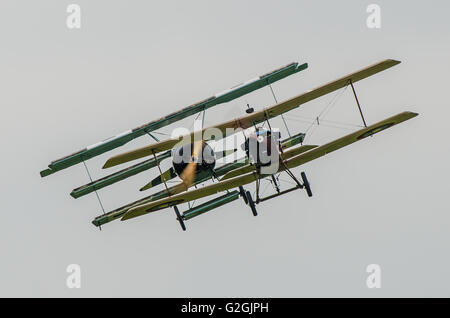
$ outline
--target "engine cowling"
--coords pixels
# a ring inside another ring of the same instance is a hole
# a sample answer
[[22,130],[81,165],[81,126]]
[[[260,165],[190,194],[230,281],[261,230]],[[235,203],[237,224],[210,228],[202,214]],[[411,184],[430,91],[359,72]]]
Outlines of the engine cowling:
[[202,149],[199,156],[197,158],[193,156],[194,145],[192,144],[185,145],[174,149],[172,155],[172,161],[173,167],[178,176],[183,179],[183,172],[190,162],[196,162],[195,174],[198,178],[198,176],[203,176],[206,174],[212,175],[214,167],[216,163],[215,154],[211,146],[209,146],[206,142],[202,142]]

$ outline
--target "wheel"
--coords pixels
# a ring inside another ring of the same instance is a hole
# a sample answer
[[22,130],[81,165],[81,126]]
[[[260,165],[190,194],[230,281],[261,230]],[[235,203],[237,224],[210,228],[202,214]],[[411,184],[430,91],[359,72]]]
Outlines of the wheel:
[[246,191],[246,195],[247,197],[248,203],[251,209],[254,216],[257,216],[258,215],[255,204],[253,200],[250,192],[248,191]]
[[246,205],[248,205],[248,201],[247,196],[243,187],[241,186],[239,186],[239,191],[240,195],[243,199]]
[[183,231],[186,231],[186,228],[182,217],[177,207],[178,206],[174,206],[175,214],[176,212],[177,220],[178,220]]
[[312,197],[313,194],[312,193],[311,189],[310,184],[306,176],[305,172],[301,172],[301,176],[303,183],[304,186],[307,193],[308,197]]

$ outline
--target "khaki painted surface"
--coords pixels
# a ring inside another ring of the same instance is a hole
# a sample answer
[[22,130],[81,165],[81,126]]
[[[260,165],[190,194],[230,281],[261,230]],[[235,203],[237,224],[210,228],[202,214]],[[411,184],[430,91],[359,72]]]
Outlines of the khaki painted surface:
[[201,138],[206,130],[215,128],[221,131],[224,136],[228,136],[226,129],[236,129],[240,128],[245,129],[262,122],[267,119],[273,118],[296,108],[305,103],[347,86],[350,82],[354,83],[392,67],[400,63],[400,61],[387,59],[362,69],[297,96],[257,112],[214,126],[203,129],[202,132],[191,133],[190,135],[181,136],[176,139],[170,139],[163,141],[131,151],[126,152],[109,158],[102,168],[107,168],[144,157],[163,151],[171,149],[176,145],[181,145],[190,143]]
[[[122,218],[122,221],[140,216],[161,209],[177,204],[184,203],[221,192],[233,188],[250,183],[264,176],[260,176],[254,171],[244,175],[233,178],[203,187],[203,188],[194,190],[156,201],[146,204],[140,205],[130,209]],[[355,142],[361,140],[409,119],[416,117],[419,114],[411,112],[403,112],[350,134],[294,157],[284,162],[288,168],[293,168],[301,165],[325,155]],[[279,172],[285,170],[284,165],[280,165]]]
[[[295,156],[310,150],[319,146],[315,145],[304,145],[299,147],[283,152],[285,153],[280,153],[282,160],[287,160]],[[225,180],[241,175],[245,174],[249,172],[255,171],[255,165],[246,165],[246,166],[233,170],[224,175],[221,179],[221,181]]]

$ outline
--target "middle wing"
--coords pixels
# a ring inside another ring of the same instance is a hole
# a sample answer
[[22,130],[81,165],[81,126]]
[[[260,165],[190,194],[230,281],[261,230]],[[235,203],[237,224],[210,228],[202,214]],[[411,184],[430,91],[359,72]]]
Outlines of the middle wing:
[[[218,192],[223,191],[253,182],[259,178],[265,176],[260,176],[255,171],[246,174],[222,181],[197,189],[145,204],[136,206],[132,208],[122,217],[122,221],[129,219],[172,206],[184,203],[214,194]],[[293,168],[325,155],[336,150],[377,133],[388,128],[417,116],[417,113],[408,112],[404,112],[399,114],[340,138],[326,144],[303,153],[285,161],[287,168]],[[285,170],[284,165],[280,165],[279,172]]]
[[[211,127],[203,129],[200,135],[204,136],[205,131],[209,129],[217,129],[221,131],[224,138],[235,131],[226,131],[229,129],[247,128],[260,123],[268,119],[273,118],[294,109],[307,102],[337,90],[346,86],[351,82],[356,82],[399,64],[399,61],[388,59],[365,68],[307,92],[257,112]],[[157,153],[163,151],[168,150],[178,144],[192,142],[194,134],[200,134],[199,132],[194,132],[189,135],[163,141],[128,152],[114,156],[107,160],[103,168],[107,168]]]

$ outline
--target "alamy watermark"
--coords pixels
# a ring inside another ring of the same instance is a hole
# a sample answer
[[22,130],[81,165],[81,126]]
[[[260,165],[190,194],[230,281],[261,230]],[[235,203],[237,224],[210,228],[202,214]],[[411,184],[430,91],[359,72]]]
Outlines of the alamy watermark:
[[190,129],[179,127],[173,130],[171,136],[172,139],[177,139],[180,141],[172,148],[176,150],[183,146],[182,156],[173,156],[174,163],[188,163],[192,161],[199,162],[205,161],[209,163],[214,161],[214,155],[209,152],[208,148],[205,148],[197,154],[194,159],[191,155],[191,147],[195,148],[195,144],[204,140],[221,140],[225,149],[233,148],[237,150],[233,155],[233,159],[236,161],[243,151],[247,153],[250,163],[258,165],[261,174],[265,174],[269,175],[278,172],[280,155],[279,149],[280,145],[280,134],[279,129],[270,129],[270,130],[259,128],[250,129],[234,128],[226,128],[225,132],[215,127],[201,129],[202,125],[202,121],[198,120],[194,122],[194,131],[191,135]]
[[76,264],[71,264],[67,266],[66,271],[69,274],[66,279],[66,286],[70,289],[77,289],[81,288],[81,269],[80,265]]
[[367,6],[366,12],[370,14],[369,15],[366,20],[366,24],[369,29],[380,29],[381,27],[381,7],[377,4],[371,4]]
[[80,29],[81,27],[81,9],[80,5],[76,4],[71,4],[67,6],[66,12],[70,14],[66,17],[66,24],[67,28],[72,29]]
[[366,282],[367,288],[372,289],[377,289],[381,288],[381,269],[380,265],[376,264],[371,264],[367,266],[366,271],[369,274],[366,280]]

